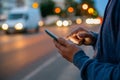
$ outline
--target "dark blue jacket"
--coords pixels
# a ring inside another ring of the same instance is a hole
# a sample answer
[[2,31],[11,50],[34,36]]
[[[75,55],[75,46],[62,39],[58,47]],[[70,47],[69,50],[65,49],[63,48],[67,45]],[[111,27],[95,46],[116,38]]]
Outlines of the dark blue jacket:
[[106,8],[105,12],[104,19],[101,29],[100,33],[97,40],[95,52],[97,52],[97,56],[93,59],[91,59],[87,56],[85,54],[83,51],[80,51],[75,54],[74,57],[73,63],[81,70],[81,76],[83,80],[120,80],[120,0],[109,0],[109,1]]

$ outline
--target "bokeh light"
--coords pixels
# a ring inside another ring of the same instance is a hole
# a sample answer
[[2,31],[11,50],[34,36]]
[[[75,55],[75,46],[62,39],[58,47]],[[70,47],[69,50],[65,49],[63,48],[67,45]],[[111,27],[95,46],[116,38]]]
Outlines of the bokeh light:
[[94,9],[93,8],[89,8],[88,11],[89,14],[93,14],[94,13]]
[[73,13],[74,12],[74,8],[73,7],[69,7],[68,10],[69,13]]
[[57,13],[57,14],[61,12],[61,9],[59,8],[55,8],[55,13]]
[[88,8],[88,4],[83,4],[82,7],[83,10],[87,10]]
[[32,5],[33,8],[38,8],[39,6],[38,2],[34,2]]

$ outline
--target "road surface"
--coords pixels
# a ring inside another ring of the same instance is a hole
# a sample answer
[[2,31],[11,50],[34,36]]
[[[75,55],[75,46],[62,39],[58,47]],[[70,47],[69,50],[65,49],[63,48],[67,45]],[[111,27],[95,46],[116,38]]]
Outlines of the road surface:
[[[59,36],[64,37],[74,28],[78,26],[73,25],[75,26],[59,28],[54,26],[55,27],[44,27],[40,29],[39,33],[20,34],[13,34],[9,35],[3,34],[5,33],[0,34],[0,80],[81,80],[80,77],[80,73],[78,69],[72,64],[67,61],[60,56],[57,51],[52,42],[52,40],[49,36],[45,34],[44,29],[46,28],[50,30],[54,33]],[[90,57],[93,53],[93,51],[91,47],[86,47],[82,46],[83,48],[88,54]],[[90,28],[86,27],[91,30],[98,31],[98,27],[93,27],[89,26],[89,27]]]

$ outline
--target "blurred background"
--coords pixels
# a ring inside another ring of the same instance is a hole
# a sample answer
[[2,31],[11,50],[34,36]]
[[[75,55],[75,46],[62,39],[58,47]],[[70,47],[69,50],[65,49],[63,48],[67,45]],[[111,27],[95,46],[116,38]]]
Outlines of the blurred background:
[[[83,27],[91,31],[99,32],[101,24],[102,24],[104,13],[105,8],[108,0],[103,0],[105,1],[99,0],[0,0],[0,80],[81,80],[80,76],[80,72],[75,66],[64,59],[59,55],[53,43],[51,38],[44,32],[44,29],[47,29],[51,31],[58,36],[62,37],[66,37],[70,32],[72,30],[78,27]],[[92,58],[92,56],[94,52],[92,48],[93,47],[81,45],[82,49],[83,48],[88,55]]]

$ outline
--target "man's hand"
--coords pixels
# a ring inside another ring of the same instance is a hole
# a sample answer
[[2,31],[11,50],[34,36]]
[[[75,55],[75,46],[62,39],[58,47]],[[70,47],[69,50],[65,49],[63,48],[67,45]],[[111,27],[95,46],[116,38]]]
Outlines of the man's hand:
[[75,43],[79,45],[85,44],[83,45],[92,45],[94,43],[95,39],[91,32],[86,30],[87,29],[84,29],[80,27],[76,29],[71,32],[70,35],[67,36],[67,39],[70,40]]
[[56,41],[54,41],[55,46],[59,49],[58,50],[62,56],[66,59],[71,62],[73,61],[73,58],[74,54],[80,50],[81,50],[78,46],[73,43],[62,38],[60,38]]

